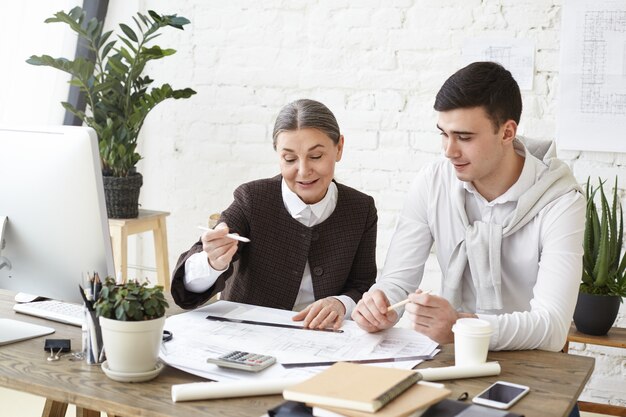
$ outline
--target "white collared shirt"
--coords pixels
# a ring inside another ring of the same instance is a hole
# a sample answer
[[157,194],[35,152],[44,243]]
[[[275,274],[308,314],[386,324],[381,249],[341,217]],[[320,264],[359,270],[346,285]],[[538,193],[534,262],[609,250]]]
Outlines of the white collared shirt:
[[[331,182],[323,199],[317,203],[310,205],[303,202],[287,185],[284,178],[281,183],[281,188],[283,203],[292,217],[307,227],[312,227],[326,220],[332,214],[336,207],[338,195],[338,190],[335,183]],[[199,252],[189,257],[185,263],[185,288],[190,291],[201,293],[213,286],[217,279],[225,270],[217,271],[210,266],[205,252]],[[299,311],[315,301],[312,277],[309,264],[307,260],[298,294],[294,306],[294,311]],[[356,304],[349,296],[340,295],[335,297],[344,304],[346,312],[345,317],[349,317]]]
[[[572,191],[544,207],[534,219],[513,234],[502,239],[501,256],[503,310],[476,311],[476,293],[468,266],[463,273],[462,304],[458,311],[476,312],[479,317],[491,322],[494,330],[490,343],[490,350],[533,349],[560,350],[570,326],[582,271],[582,244],[585,204],[583,195]],[[426,167],[411,185],[404,208],[399,218],[389,249],[381,277],[373,287],[384,291],[392,304],[405,298],[419,286],[424,272],[424,266],[433,243],[444,281],[451,253],[466,232],[455,211],[459,209],[450,202],[449,193],[459,182],[450,161],[444,160]],[[525,155],[524,149],[515,150],[526,158],[518,182],[503,194],[490,202],[486,201],[470,183],[465,183],[465,208],[470,225],[477,220],[489,223],[503,224],[505,218],[515,210],[519,198],[546,169],[546,165],[531,155]]]

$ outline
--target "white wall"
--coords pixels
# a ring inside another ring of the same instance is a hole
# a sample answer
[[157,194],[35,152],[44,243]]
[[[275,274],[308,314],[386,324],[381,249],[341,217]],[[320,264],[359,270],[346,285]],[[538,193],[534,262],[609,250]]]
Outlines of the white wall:
[[76,0],[33,0],[26,2],[3,2],[1,8],[4,22],[0,25],[0,49],[3,55],[0,71],[0,78],[3,82],[0,97],[0,124],[15,126],[24,124],[45,125],[62,124],[65,111],[59,103],[67,100],[69,75],[50,68],[32,66],[25,62],[30,56],[46,54],[54,57],[73,56],[76,48],[76,37],[61,23],[44,24],[44,20],[50,17],[59,10],[69,10],[80,2]]
[[[221,210],[231,202],[234,188],[245,181],[277,174],[278,168],[270,137],[273,120],[281,106],[294,99],[305,97],[321,100],[334,111],[347,139],[344,159],[337,167],[337,179],[374,196],[379,212],[378,262],[381,267],[407,185],[421,166],[439,156],[439,139],[435,128],[434,97],[442,82],[460,66],[460,48],[465,38],[486,34],[529,38],[536,43],[534,90],[522,92],[525,106],[519,133],[538,138],[552,138],[555,131],[555,115],[558,86],[559,37],[562,0],[389,0],[265,0],[178,0],[137,1],[140,10],[154,9],[162,13],[178,13],[193,21],[185,31],[167,30],[158,40],[159,46],[176,48],[179,53],[151,65],[148,74],[159,81],[196,89],[199,94],[188,100],[164,102],[149,116],[142,133],[140,170],[145,178],[141,199],[144,208],[171,211],[168,221],[170,264],[198,237],[197,224],[205,223],[209,214]],[[626,405],[626,363],[623,351],[580,346],[574,348],[597,357],[596,372],[582,398]],[[565,152],[560,155],[570,163],[579,181],[584,182],[588,175],[619,176],[623,188],[626,183],[626,155],[588,152]],[[131,23],[128,2],[112,0],[109,7],[110,21],[119,19]],[[429,263],[426,277],[430,282],[438,280],[437,265]],[[143,263],[150,263],[150,251],[147,244]],[[39,52],[33,45],[24,55]],[[626,326],[623,314],[617,323]]]

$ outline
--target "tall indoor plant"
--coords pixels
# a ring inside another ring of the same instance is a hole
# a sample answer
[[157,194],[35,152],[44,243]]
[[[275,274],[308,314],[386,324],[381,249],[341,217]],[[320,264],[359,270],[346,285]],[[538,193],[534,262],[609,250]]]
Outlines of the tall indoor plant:
[[149,287],[146,282],[140,283],[133,281],[118,285],[112,278],[107,278],[103,284],[99,297],[95,304],[95,309],[102,331],[102,337],[107,360],[103,365],[103,369],[108,376],[118,380],[130,382],[137,382],[153,378],[157,375],[160,370],[157,366],[159,348],[161,343],[165,318],[165,312],[168,305],[164,295],[162,286]]
[[[611,204],[610,205],[603,188],[604,181],[600,180],[598,187],[592,187],[588,179],[586,190],[587,201],[584,240],[583,271],[578,300],[574,316],[574,321],[578,330],[584,333],[596,335],[606,334],[612,326],[617,315],[622,297],[626,297],[626,254],[622,255],[623,231],[623,217],[622,206],[617,193],[618,185],[616,177]],[[599,208],[595,203],[598,198]]]
[[[160,34],[161,28],[170,27],[182,30],[184,25],[190,23],[188,19],[175,15],[162,15],[150,10],[147,15],[139,13],[133,18],[135,29],[125,24],[119,24],[122,34],[116,34],[118,39],[110,40],[113,31],[103,32],[103,22],[93,18],[87,21],[85,12],[77,6],[68,13],[61,11],[44,22],[48,23],[59,22],[68,25],[78,36],[91,53],[89,58],[78,57],[72,60],[44,55],[30,57],[27,62],[34,65],[49,66],[71,74],[70,83],[86,95],[87,113],[66,102],[61,103],[65,108],[95,130],[98,137],[109,218],[137,218],[139,190],[143,181],[142,176],[136,170],[136,165],[141,158],[136,149],[138,136],[147,115],[158,103],[170,98],[179,99],[191,97],[196,92],[189,88],[175,90],[168,84],[152,87],[153,80],[143,73],[147,62],[175,54],[175,49],[164,49],[156,45],[147,46]],[[124,194],[129,189],[130,195]]]

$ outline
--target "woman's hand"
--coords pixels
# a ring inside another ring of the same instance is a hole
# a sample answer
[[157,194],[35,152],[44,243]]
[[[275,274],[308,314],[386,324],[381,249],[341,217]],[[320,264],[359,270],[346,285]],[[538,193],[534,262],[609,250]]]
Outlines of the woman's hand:
[[229,230],[228,226],[224,223],[220,223],[214,229],[207,231],[202,234],[201,239],[203,246],[203,251],[207,253],[209,262],[212,268],[218,271],[222,271],[228,268],[232,259],[238,248],[238,241],[225,237]]
[[332,327],[335,330],[340,328],[344,318],[345,312],[345,307],[342,302],[333,296],[318,300],[291,318],[294,321],[303,321],[304,327],[314,329],[320,329]]

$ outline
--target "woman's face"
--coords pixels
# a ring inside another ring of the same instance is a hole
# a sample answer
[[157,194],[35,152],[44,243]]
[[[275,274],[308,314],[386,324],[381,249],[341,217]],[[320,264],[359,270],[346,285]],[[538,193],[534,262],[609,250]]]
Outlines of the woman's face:
[[279,156],[281,173],[291,191],[298,195],[305,204],[314,204],[322,200],[326,193],[329,185],[334,176],[335,163],[341,159],[344,139],[342,135],[336,145],[323,131],[312,128],[305,128],[300,130],[280,132],[276,140],[276,149]]

